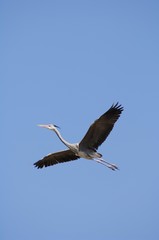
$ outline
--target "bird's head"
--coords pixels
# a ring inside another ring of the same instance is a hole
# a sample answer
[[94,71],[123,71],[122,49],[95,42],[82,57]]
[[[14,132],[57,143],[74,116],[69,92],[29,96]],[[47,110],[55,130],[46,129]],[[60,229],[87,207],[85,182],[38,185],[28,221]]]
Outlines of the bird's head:
[[55,131],[57,127],[58,129],[59,127],[57,125],[53,124],[45,124],[47,125],[42,124],[38,124],[39,127],[47,128],[47,129]]

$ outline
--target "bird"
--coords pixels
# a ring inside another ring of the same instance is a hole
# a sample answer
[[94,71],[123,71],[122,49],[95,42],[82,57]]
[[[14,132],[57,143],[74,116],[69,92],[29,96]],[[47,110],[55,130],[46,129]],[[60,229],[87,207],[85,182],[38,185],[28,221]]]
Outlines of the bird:
[[37,126],[41,127],[54,131],[63,144],[68,148],[65,150],[49,154],[42,159],[34,163],[34,166],[38,168],[39,169],[60,163],[62,163],[83,158],[89,160],[93,160],[97,162],[106,166],[112,170],[116,170],[119,168],[114,164],[110,163],[104,160],[101,153],[97,152],[98,148],[106,139],[112,130],[114,126],[114,125],[119,118],[124,108],[117,102],[118,103],[112,105],[107,111],[96,120],[94,122],[89,128],[82,140],[78,143],[73,143],[73,144],[66,141],[62,136],[58,129],[60,128],[57,125],[53,124],[40,124]]

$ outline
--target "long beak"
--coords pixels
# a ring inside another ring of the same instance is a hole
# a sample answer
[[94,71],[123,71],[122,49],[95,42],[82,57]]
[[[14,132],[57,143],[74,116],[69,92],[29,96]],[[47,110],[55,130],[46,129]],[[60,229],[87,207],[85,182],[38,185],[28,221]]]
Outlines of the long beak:
[[50,125],[38,124],[37,126],[45,128],[48,128],[49,126]]
[[[43,124],[38,124],[39,127],[41,127],[45,128],[50,129],[50,124],[45,124],[47,125]],[[60,127],[56,125],[52,125],[55,127],[60,129]]]

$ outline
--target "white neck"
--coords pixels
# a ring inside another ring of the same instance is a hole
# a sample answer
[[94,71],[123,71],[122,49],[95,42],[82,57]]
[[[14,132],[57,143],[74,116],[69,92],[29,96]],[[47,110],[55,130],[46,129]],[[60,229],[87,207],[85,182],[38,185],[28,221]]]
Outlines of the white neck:
[[54,130],[57,135],[62,142],[69,148],[70,148],[71,143],[70,143],[65,140],[64,140],[59,131],[55,128]]

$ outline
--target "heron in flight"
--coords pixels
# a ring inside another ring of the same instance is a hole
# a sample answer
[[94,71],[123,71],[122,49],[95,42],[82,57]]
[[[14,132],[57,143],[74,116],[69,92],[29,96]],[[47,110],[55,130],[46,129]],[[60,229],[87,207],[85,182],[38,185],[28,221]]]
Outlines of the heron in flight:
[[60,163],[67,162],[72,160],[76,160],[80,158],[84,158],[89,160],[93,160],[97,162],[98,163],[102,164],[113,170],[115,170],[119,168],[114,164],[110,163],[106,161],[102,158],[102,154],[97,152],[98,147],[104,142],[113,128],[115,123],[118,119],[123,110],[123,107],[117,103],[117,104],[111,106],[108,111],[107,111],[94,122],[89,128],[83,139],[78,143],[74,143],[74,144],[67,142],[61,135],[58,129],[59,127],[55,125],[51,124],[45,125],[37,125],[44,128],[46,128],[55,132],[59,138],[68,149],[63,151],[52,153],[46,156],[42,159],[34,163],[34,167],[41,168],[46,167]]

